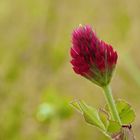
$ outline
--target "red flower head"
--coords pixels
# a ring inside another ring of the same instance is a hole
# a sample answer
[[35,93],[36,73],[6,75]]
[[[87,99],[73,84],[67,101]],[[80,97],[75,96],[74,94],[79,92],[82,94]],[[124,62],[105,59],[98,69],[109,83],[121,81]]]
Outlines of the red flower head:
[[108,84],[110,82],[112,75],[112,73],[116,65],[118,55],[117,57],[117,55],[116,51],[113,50],[112,46],[106,43],[98,38],[95,33],[90,26],[86,25],[87,26],[80,26],[76,29],[73,31],[72,38],[72,47],[70,52],[72,57],[71,64],[73,65],[73,69],[76,73],[81,75],[85,77],[95,83],[100,86],[104,86]]

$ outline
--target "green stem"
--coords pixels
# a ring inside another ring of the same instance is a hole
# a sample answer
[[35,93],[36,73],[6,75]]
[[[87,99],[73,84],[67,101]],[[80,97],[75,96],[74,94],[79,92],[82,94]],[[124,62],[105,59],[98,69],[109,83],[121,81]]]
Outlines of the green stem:
[[105,86],[104,85],[103,89],[105,93],[105,96],[107,103],[108,104],[112,119],[115,121],[119,122],[121,126],[121,121],[116,107],[115,102],[113,98],[111,89],[109,85]]

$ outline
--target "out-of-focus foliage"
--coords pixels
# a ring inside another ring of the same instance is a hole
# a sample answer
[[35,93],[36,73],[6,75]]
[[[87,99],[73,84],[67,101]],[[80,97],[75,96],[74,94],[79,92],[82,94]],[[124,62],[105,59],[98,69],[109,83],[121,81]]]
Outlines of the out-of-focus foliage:
[[[97,87],[85,79],[74,74],[69,63],[70,36],[73,29],[80,24],[91,24],[96,30],[100,38],[112,44],[119,54],[119,59],[116,73],[112,82],[113,92],[115,97],[120,97],[131,103],[136,112],[137,116],[134,125],[134,129],[136,137],[140,137],[139,130],[140,132],[140,112],[139,108],[140,102],[140,65],[139,56],[140,50],[139,46],[140,42],[139,35],[140,37],[140,19],[139,15],[140,11],[140,0],[129,0],[125,1],[119,0],[114,1],[112,0],[43,0],[0,0],[0,108],[1,112],[0,119],[0,140],[87,140],[92,140],[96,138],[96,140],[108,140],[100,132],[93,127],[86,125],[82,118],[77,113],[73,113],[68,104],[74,98],[83,99],[92,106],[99,107],[104,104],[104,98],[101,90]],[[47,113],[50,113],[50,118],[47,122],[45,118]]]
[[62,120],[70,117],[72,113],[72,110],[69,104],[69,102],[66,98],[66,95],[65,98],[61,96],[61,97],[59,96],[57,91],[53,88],[50,88],[50,87],[46,90],[45,91],[43,97],[41,105],[39,107],[36,116],[37,114],[37,119],[42,122],[52,121],[56,118]]

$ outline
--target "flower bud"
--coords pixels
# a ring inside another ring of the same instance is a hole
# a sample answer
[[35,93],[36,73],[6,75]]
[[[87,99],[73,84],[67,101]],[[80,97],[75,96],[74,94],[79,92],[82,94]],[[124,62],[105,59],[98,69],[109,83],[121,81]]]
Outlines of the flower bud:
[[117,57],[117,52],[113,50],[112,46],[106,43],[98,38],[95,33],[90,26],[86,25],[87,26],[80,26],[72,32],[72,46],[70,52],[72,58],[71,63],[73,65],[73,69],[77,74],[81,75],[90,80],[96,84],[100,86],[103,86],[108,85],[111,79],[114,68],[115,68],[118,56]]

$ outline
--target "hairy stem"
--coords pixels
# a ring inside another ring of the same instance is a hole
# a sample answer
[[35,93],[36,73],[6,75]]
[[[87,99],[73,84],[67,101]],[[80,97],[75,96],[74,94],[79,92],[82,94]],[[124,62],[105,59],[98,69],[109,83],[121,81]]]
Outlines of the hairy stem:
[[108,104],[112,119],[115,121],[119,122],[120,124],[121,125],[122,125],[121,122],[118,112],[116,107],[115,102],[113,98],[111,89],[109,85],[105,86],[104,85],[103,89],[105,93],[105,96],[107,103]]

